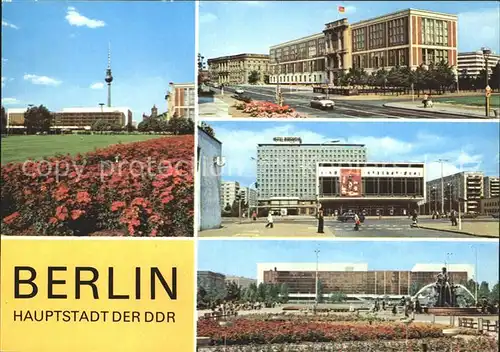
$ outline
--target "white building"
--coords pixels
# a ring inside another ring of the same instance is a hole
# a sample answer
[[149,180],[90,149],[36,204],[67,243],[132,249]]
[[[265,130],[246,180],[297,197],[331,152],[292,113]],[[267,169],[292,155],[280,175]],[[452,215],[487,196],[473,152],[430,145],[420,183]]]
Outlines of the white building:
[[224,210],[228,205],[232,206],[237,197],[240,193],[240,186],[238,182],[234,181],[222,181],[221,185],[220,204],[220,209]]
[[241,188],[240,189],[240,194],[242,201],[243,202],[249,205],[250,208],[258,206],[257,205],[257,190],[247,187],[243,187]]
[[500,178],[497,176],[488,176],[484,177],[484,198],[492,198],[499,197],[500,195]]
[[427,206],[432,211],[437,210],[440,214],[442,210],[441,202],[444,197],[444,211],[449,212],[450,208],[458,211],[458,200],[462,198],[466,200],[461,207],[461,211],[466,212],[480,212],[480,200],[484,195],[484,176],[482,172],[465,172],[465,171],[443,177],[443,181],[439,178],[427,182]]
[[[458,53],[458,74],[461,75],[465,73],[470,76],[478,76],[481,70],[485,69],[485,63],[486,61],[482,51],[476,51],[474,52],[466,52]],[[500,61],[500,55],[495,54],[491,54],[488,59],[489,70],[489,74],[493,73],[492,72],[492,68]]]

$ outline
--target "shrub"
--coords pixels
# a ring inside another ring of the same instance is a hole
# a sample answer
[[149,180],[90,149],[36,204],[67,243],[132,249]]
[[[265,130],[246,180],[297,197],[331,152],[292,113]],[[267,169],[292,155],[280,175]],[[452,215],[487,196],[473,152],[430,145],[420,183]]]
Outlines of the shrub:
[[194,194],[192,162],[195,137],[191,136],[168,137],[127,144],[118,144],[83,155],[53,157],[36,162],[12,163],[2,166],[1,184],[2,194],[2,233],[10,235],[90,235],[99,231],[110,231],[115,234],[135,236],[193,236],[193,204]]
[[248,113],[253,117],[260,117],[277,118],[282,117],[305,118],[306,116],[301,114],[297,112],[293,109],[288,106],[281,106],[277,104],[269,102],[259,101],[252,101],[254,102],[246,103],[243,112]]

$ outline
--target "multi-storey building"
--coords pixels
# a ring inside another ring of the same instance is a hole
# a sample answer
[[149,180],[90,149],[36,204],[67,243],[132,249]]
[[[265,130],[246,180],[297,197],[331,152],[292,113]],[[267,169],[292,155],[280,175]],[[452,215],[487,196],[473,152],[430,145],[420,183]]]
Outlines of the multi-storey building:
[[226,208],[227,206],[231,207],[233,205],[234,201],[238,199],[238,195],[240,195],[240,186],[238,182],[232,181],[223,181],[221,184],[220,205],[222,210]]
[[225,283],[234,282],[243,289],[247,288],[252,284],[254,284],[258,281],[255,279],[237,276],[226,276],[225,281],[227,282]]
[[[484,195],[484,177],[482,172],[460,172],[455,174],[440,178],[433,180],[427,182],[426,190],[427,194],[427,203],[426,207],[429,212],[436,211],[441,213],[443,208],[446,213],[452,209],[458,211],[459,198],[461,201],[461,211],[466,212],[480,212],[480,200]],[[444,197],[444,206],[440,205]]]
[[341,214],[346,211],[357,212],[363,212],[368,215],[407,215],[425,203],[425,163],[399,163],[337,162],[330,163],[320,162],[317,167],[317,174],[318,200],[324,211],[325,215],[336,214]]
[[225,275],[218,273],[210,271],[197,271],[197,287],[203,287],[206,291],[213,290],[225,290]]
[[[129,108],[123,107],[91,107],[89,108],[64,108],[60,111],[56,112],[52,112],[53,120],[51,129],[56,130],[66,129],[77,130],[89,130],[96,121],[101,120],[110,123],[116,124],[124,127],[128,124],[132,124],[132,112]],[[7,110],[7,129],[24,129],[24,115],[28,108],[13,108]]]
[[256,207],[257,205],[257,191],[254,189],[247,187],[243,187],[241,188],[240,189],[240,194],[242,201],[246,203],[251,208]]
[[485,176],[483,181],[484,183],[484,197],[486,198],[490,198],[499,197],[500,195],[500,178],[497,176]]
[[318,162],[366,162],[366,149],[364,145],[358,144],[333,144],[329,143],[303,144],[300,137],[274,137],[274,143],[257,145],[257,184],[259,208],[266,208],[275,211],[286,208],[289,215],[298,214],[315,214],[317,206],[318,190],[316,179]]
[[[482,51],[476,51],[474,52],[466,52],[458,53],[458,71],[460,75],[467,75],[475,77],[479,75],[480,72],[486,68],[486,60],[484,55]],[[500,55],[491,53],[487,58],[489,68],[488,69],[490,76],[492,72],[492,68],[500,61]]]
[[194,83],[169,83],[170,89],[166,96],[167,104],[167,119],[174,117],[178,117],[189,118],[194,120],[195,114],[195,87]]
[[497,197],[489,198],[484,198],[480,200],[480,214],[487,215],[499,214],[500,207],[499,206],[500,201],[500,197],[496,196]]
[[259,75],[259,79],[257,83],[264,83],[266,75],[268,74],[269,68],[269,56],[265,54],[251,54],[246,53],[242,54],[220,57],[209,59],[207,60],[210,79],[213,82],[222,85],[248,84],[251,72],[256,71]]
[[422,10],[409,9],[351,24],[345,18],[326,24],[321,33],[275,45],[270,48],[271,71],[270,83],[301,84],[312,84],[335,83],[340,73],[353,68],[361,68],[368,72],[376,71],[381,68],[389,69],[398,66],[416,67],[444,61],[453,67],[457,67],[457,16]]
[[442,267],[446,267],[452,283],[465,285],[474,273],[474,266],[467,264],[417,264],[410,270],[369,270],[367,263],[306,263],[257,263],[257,284],[263,283],[276,284],[287,284],[289,292],[289,298],[293,300],[313,300],[315,296],[316,268],[321,286],[322,295],[326,297],[335,292],[342,293],[351,298],[367,298],[379,296],[387,296],[391,298],[399,298],[403,296],[414,296],[422,288],[437,281],[436,276],[441,272]]

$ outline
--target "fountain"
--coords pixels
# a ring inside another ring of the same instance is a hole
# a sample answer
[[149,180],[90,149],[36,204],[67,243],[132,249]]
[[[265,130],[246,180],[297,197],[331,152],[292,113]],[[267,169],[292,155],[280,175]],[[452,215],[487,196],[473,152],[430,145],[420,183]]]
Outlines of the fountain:
[[438,275],[435,283],[424,286],[415,296],[417,299],[420,294],[430,288],[434,290],[430,300],[430,304],[426,311],[426,313],[438,316],[458,316],[477,315],[482,313],[475,307],[461,307],[458,302],[457,298],[461,296],[458,292],[459,289],[463,291],[473,298],[475,298],[470,291],[462,285],[453,283],[447,272],[446,268],[442,267],[442,272]]

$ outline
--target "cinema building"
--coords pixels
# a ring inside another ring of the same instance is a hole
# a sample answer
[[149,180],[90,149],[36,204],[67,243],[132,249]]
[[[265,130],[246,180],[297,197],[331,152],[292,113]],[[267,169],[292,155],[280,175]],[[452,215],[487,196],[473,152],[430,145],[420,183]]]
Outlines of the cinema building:
[[443,60],[453,67],[457,67],[457,16],[453,15],[422,10],[409,9],[350,24],[347,18],[325,24],[322,30],[315,34],[281,43],[270,47],[270,83],[291,84],[333,84],[342,72],[346,72],[351,68],[358,68],[370,73],[381,68],[388,70],[397,66],[406,66],[414,69],[421,65],[429,65]]
[[[130,109],[125,107],[93,107],[89,108],[65,108],[61,111],[57,112],[52,112],[53,116],[53,124],[51,130],[90,130],[92,126],[96,121],[101,120],[110,123],[117,124],[124,127],[128,124],[132,124],[132,113]],[[15,108],[7,110],[7,129],[12,130],[24,130],[24,115],[27,110],[26,108]]]
[[354,163],[336,162],[338,163],[318,163],[317,172],[318,202],[326,215],[341,214],[346,211],[355,212],[363,212],[367,215],[379,215],[383,216],[406,215],[425,203],[425,163],[372,163],[368,162]]
[[[413,296],[426,285],[434,283],[444,264],[415,264],[411,270],[370,270],[367,263],[307,263],[257,263],[257,284],[263,283],[272,284],[287,284],[289,293],[289,299],[293,301],[311,301],[315,299],[316,267],[318,272],[318,277],[322,295],[326,298],[333,293],[341,293],[352,299],[367,299],[377,297],[400,298],[404,296]],[[465,285],[474,273],[474,266],[467,264],[447,264],[447,270],[453,283]]]

